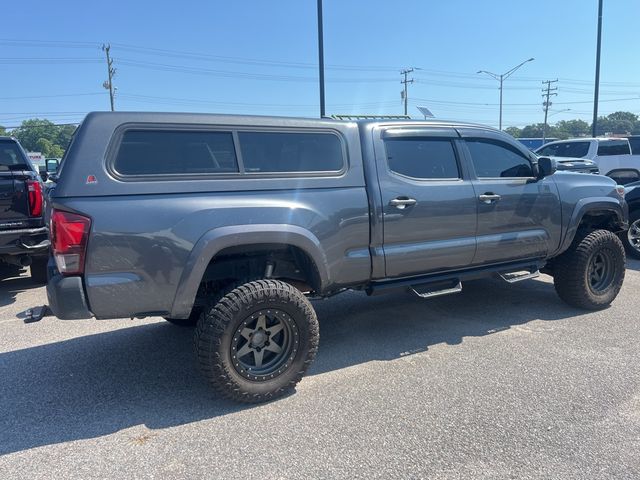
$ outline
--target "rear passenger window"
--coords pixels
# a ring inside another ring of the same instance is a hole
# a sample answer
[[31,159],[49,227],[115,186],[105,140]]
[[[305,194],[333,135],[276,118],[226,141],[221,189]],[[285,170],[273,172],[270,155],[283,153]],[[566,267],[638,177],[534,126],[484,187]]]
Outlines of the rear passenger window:
[[599,144],[597,152],[597,156],[604,156],[621,155],[630,154],[630,148],[628,143],[626,140],[622,141],[611,140],[609,141],[604,141]]
[[404,176],[420,179],[444,179],[459,178],[459,172],[455,152],[451,141],[438,139],[403,138],[385,140],[388,167],[391,171]]
[[503,142],[484,139],[467,139],[466,143],[470,152],[473,164],[478,178],[502,178],[525,177],[532,177],[533,173],[530,162],[524,154],[514,147],[508,144]]
[[128,130],[124,134],[116,156],[114,167],[117,172],[123,175],[161,175],[184,174],[214,174],[238,172],[238,168],[232,134],[228,132],[145,130]]
[[343,150],[340,139],[335,134],[281,132],[238,132],[239,139],[245,173],[261,173],[312,172],[336,172],[342,170],[344,166]]

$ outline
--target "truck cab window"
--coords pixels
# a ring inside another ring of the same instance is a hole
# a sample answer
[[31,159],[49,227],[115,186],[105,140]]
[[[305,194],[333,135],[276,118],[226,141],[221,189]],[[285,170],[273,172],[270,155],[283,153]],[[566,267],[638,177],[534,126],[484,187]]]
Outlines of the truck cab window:
[[466,141],[476,173],[479,178],[502,178],[525,177],[532,177],[533,173],[530,162],[525,155],[513,147],[503,142],[485,139],[467,139]]
[[456,156],[451,140],[441,139],[407,138],[391,139],[385,141],[388,169],[395,173],[404,176],[419,179],[456,179],[460,177]]

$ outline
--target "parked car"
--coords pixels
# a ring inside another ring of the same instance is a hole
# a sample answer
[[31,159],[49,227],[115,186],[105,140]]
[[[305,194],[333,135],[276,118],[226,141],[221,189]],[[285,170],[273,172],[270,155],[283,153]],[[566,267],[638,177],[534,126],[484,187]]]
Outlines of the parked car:
[[0,261],[22,267],[30,266],[32,279],[45,284],[49,242],[43,218],[44,209],[43,186],[37,171],[16,139],[11,137],[0,137]]
[[201,114],[105,112],[89,114],[80,126],[60,168],[55,189],[50,189],[52,254],[47,292],[52,312],[61,319],[107,318],[162,316],[177,325],[196,324],[195,347],[202,371],[219,394],[243,402],[260,402],[281,396],[294,388],[314,359],[319,341],[318,321],[308,297],[328,297],[348,289],[363,290],[371,295],[406,289],[424,299],[462,291],[462,282],[495,275],[510,283],[532,278],[542,270],[554,276],[556,293],[570,305],[590,310],[604,308],[616,298],[625,276],[625,251],[617,234],[628,226],[624,190],[608,177],[557,171],[553,159],[539,158],[504,132],[475,125],[437,121],[387,120],[351,121]]
[[595,161],[601,173],[612,178],[622,185],[640,180],[640,155],[632,155],[629,141],[625,138],[581,138],[577,139],[563,140],[549,143],[535,150],[538,155],[558,157],[584,158]]
[[626,193],[625,197],[628,204],[629,212],[629,227],[628,231],[621,233],[620,237],[629,255],[634,257],[640,259],[640,182],[635,182],[625,186]]

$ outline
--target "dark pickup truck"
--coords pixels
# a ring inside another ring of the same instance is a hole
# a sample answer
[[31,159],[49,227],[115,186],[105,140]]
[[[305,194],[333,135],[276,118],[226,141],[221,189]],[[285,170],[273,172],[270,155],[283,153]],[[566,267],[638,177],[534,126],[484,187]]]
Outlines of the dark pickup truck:
[[43,186],[37,172],[17,140],[11,137],[0,137],[0,261],[20,267],[31,266],[31,275],[34,280],[41,283],[46,282],[46,270],[49,242],[43,218]]
[[350,289],[361,289],[371,295],[407,289],[424,298],[459,292],[466,280],[496,275],[511,283],[532,278],[541,271],[553,275],[557,294],[569,304],[586,309],[604,308],[617,297],[625,275],[625,252],[617,235],[628,226],[624,189],[608,177],[557,171],[553,159],[536,156],[503,132],[477,125],[434,121],[354,121],[198,114],[117,112],[89,114],[80,126],[61,165],[56,187],[50,191],[52,257],[47,289],[51,310],[61,319],[107,318],[160,316],[177,325],[196,325],[196,354],[202,370],[217,392],[239,401],[258,402],[274,398],[292,390],[310,365],[318,348],[319,328],[309,297],[326,297]]

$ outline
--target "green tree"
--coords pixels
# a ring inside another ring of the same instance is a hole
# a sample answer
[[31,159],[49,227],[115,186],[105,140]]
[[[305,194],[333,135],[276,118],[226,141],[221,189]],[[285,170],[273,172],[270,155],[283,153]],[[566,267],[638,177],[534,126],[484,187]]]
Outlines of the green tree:
[[586,136],[590,135],[590,126],[588,122],[581,120],[576,119],[572,120],[563,120],[559,121],[555,124],[556,134],[555,136],[562,139]]
[[599,117],[596,128],[596,135],[616,134],[620,134],[624,135],[636,132],[640,132],[640,120],[638,115],[629,112],[620,111],[609,114],[607,117]]
[[12,135],[16,137],[27,151],[39,151],[48,157],[61,157],[68,145],[75,129],[72,125],[57,126],[49,120],[37,118],[23,121],[20,126],[12,131]]
[[[521,131],[521,138],[539,138],[543,136],[544,123],[538,123],[525,126]],[[548,125],[547,128],[546,137],[555,137],[555,132],[553,127]]]
[[7,133],[5,127],[1,126],[0,127],[0,136],[4,136],[8,134]]
[[505,128],[505,132],[511,135],[515,138],[519,138],[521,135],[521,129],[517,127],[513,126]]

